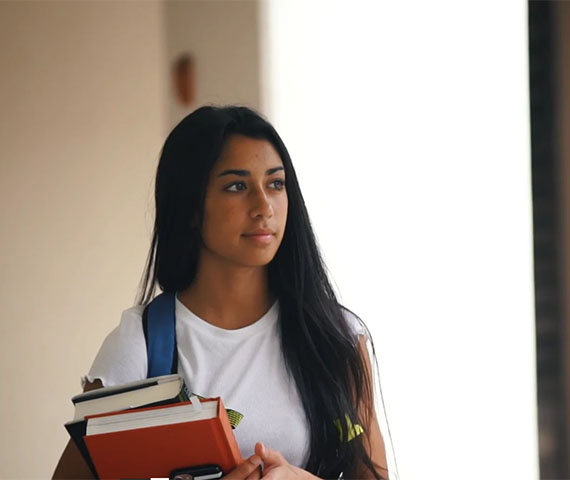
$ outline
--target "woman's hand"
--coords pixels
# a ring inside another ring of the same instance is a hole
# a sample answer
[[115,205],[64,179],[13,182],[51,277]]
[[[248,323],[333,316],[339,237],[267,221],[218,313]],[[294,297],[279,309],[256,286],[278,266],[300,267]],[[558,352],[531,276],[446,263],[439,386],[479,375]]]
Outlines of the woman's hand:
[[260,473],[260,467],[262,460],[259,455],[253,455],[244,461],[240,464],[233,470],[227,475],[222,478],[228,480],[259,480],[261,476]]
[[259,441],[255,446],[255,454],[260,457],[264,464],[262,479],[271,480],[288,479],[305,480],[313,480],[318,479],[314,475],[298,467],[289,464],[280,453],[265,446]]

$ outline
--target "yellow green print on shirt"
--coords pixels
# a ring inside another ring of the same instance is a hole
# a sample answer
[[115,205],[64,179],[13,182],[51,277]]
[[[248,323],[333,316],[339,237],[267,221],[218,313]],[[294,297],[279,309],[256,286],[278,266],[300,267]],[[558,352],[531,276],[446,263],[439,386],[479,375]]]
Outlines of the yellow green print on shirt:
[[345,415],[347,430],[347,439],[343,439],[344,435],[343,427],[339,419],[334,420],[335,425],[339,431],[339,438],[342,443],[344,441],[349,442],[359,435],[364,432],[363,428],[358,424],[353,425],[347,413]]

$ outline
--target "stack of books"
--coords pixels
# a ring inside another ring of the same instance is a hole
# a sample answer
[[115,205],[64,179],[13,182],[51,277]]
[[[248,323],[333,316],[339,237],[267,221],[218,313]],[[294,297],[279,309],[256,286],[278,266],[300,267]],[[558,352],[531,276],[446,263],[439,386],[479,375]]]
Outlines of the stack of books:
[[207,464],[219,466],[225,475],[243,461],[221,398],[200,399],[189,393],[180,375],[166,375],[112,387],[106,387],[80,394],[72,398],[75,408],[75,415],[73,420],[64,425],[95,475],[102,479],[115,478],[132,478],[169,477],[172,471]]

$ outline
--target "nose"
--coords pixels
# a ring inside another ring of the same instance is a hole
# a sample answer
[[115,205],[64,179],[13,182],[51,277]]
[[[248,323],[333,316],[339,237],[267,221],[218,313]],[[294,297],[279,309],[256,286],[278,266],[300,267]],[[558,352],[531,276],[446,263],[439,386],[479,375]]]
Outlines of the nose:
[[265,191],[261,187],[256,189],[252,189],[250,195],[251,195],[251,199],[250,216],[253,218],[270,218],[273,214],[273,208]]

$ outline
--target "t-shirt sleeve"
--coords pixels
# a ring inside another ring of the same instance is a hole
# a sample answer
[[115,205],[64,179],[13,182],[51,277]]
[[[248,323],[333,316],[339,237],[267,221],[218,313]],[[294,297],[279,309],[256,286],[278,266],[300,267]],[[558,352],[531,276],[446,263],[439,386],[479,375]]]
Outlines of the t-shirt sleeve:
[[359,319],[356,315],[346,308],[342,306],[342,311],[350,329],[353,336],[356,342],[362,336],[366,336],[367,334],[366,329],[361,319]]
[[99,350],[87,375],[80,379],[83,387],[87,381],[92,382],[97,379],[101,380],[104,386],[111,386],[144,379],[147,375],[147,364],[146,347],[141,319],[144,306],[135,306],[123,312],[120,323],[116,328],[107,335]]

